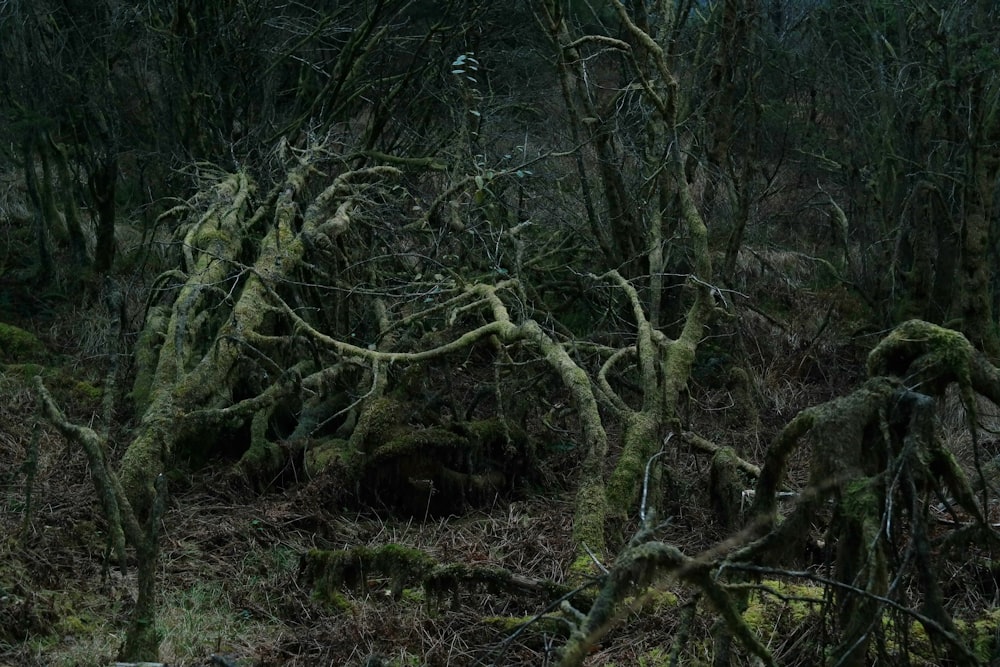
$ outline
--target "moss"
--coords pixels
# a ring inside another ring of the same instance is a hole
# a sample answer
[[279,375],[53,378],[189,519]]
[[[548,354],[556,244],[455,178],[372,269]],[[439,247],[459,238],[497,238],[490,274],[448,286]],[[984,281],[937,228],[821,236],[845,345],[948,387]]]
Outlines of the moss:
[[606,513],[605,489],[597,472],[589,474],[585,471],[584,476],[580,481],[575,502],[576,506],[573,529],[573,537],[578,549],[578,555],[570,568],[570,576],[575,579],[589,577],[595,573],[595,565],[592,558],[581,548],[584,544],[601,559],[606,549],[604,530],[604,520]]
[[370,577],[387,577],[391,578],[390,589],[394,597],[399,598],[407,587],[422,582],[424,578],[437,564],[435,560],[420,550],[396,544],[389,544],[378,547],[367,547],[361,546],[344,550],[312,550],[303,556],[303,568],[309,581],[313,583],[313,590],[323,600],[335,595],[343,587],[361,589]]
[[557,614],[547,614],[540,616],[524,616],[518,617],[496,616],[486,616],[479,620],[483,624],[495,628],[506,634],[524,630],[538,634],[549,636],[569,637],[570,631],[570,626],[562,616]]
[[56,631],[61,635],[86,635],[93,631],[96,625],[93,619],[79,616],[80,615],[68,615],[60,618],[57,624]]
[[[220,224],[217,228],[212,227],[206,224],[202,224],[198,229],[195,236],[192,240],[199,249],[206,250],[210,250],[213,245],[223,250],[231,246],[238,241],[237,235],[231,230],[225,227]],[[217,255],[222,253],[217,251]]]
[[250,479],[255,480],[271,477],[279,471],[285,462],[285,456],[279,445],[267,439],[266,434],[267,427],[271,411],[263,410],[254,415],[250,429],[250,443],[248,448],[240,458],[239,466]]
[[985,663],[995,664],[995,662],[1000,655],[1000,609],[994,609],[985,613],[985,617],[972,623],[971,643],[973,651],[977,658]]
[[312,599],[318,602],[331,611],[340,612],[350,612],[354,610],[354,607],[350,600],[343,594],[335,590],[323,588],[324,589],[317,588],[312,591]]
[[628,418],[623,439],[623,448],[607,486],[607,511],[614,516],[625,516],[633,514],[638,501],[638,494],[644,479],[644,475],[647,461],[655,452],[659,445],[658,431],[661,422],[647,412],[632,413]]
[[141,514],[147,510],[153,496],[153,481],[162,468],[164,458],[170,455],[177,435],[173,429],[174,422],[170,417],[170,405],[163,405],[154,411],[147,411],[143,418],[143,424],[138,435],[129,445],[121,461],[118,474],[122,487],[134,510]]
[[864,478],[862,479],[854,480],[844,486],[840,507],[845,517],[861,522],[878,513],[879,498],[876,494],[876,484],[870,479]]
[[370,451],[391,438],[392,433],[400,423],[403,417],[413,412],[405,404],[397,400],[383,397],[374,400],[364,409],[351,436],[352,449],[363,452]]
[[475,420],[462,423],[461,428],[468,433],[473,440],[485,443],[495,443],[506,442],[508,438],[515,440],[520,440],[525,437],[523,431],[501,419],[495,418],[493,419]]
[[[939,644],[935,646],[923,625],[918,621],[905,616],[906,629],[905,644],[901,644],[901,633],[898,624],[900,620],[886,615],[882,621],[886,652],[893,657],[899,657],[903,655],[905,645],[906,663],[919,667],[931,667],[941,663],[941,651],[947,648]],[[960,630],[960,634],[965,634],[966,626],[965,622],[957,621],[956,628]]]
[[754,632],[759,636],[765,637],[771,633],[789,633],[805,622],[814,618],[818,620],[824,599],[824,589],[817,585],[791,583],[775,580],[763,580],[759,585],[767,588],[750,596],[743,618]]
[[971,380],[971,362],[975,352],[971,343],[959,332],[919,320],[910,320],[898,326],[872,350],[868,358],[868,371],[871,376],[888,375],[907,378],[908,382],[916,382],[926,385],[925,393],[939,393],[949,382],[957,382],[962,386],[968,386]]
[[421,457],[433,456],[433,450],[444,448],[458,448],[470,445],[469,441],[464,437],[450,430],[440,427],[431,427],[427,428],[415,428],[396,435],[373,451],[368,465],[377,464],[390,460],[394,460],[406,456],[415,455]]
[[74,393],[87,402],[99,402],[103,396],[103,389],[85,381],[76,381],[73,385],[73,389]]
[[[956,636],[967,644],[976,658],[984,664],[993,664],[1000,655],[1000,609],[985,611],[981,619],[974,621],[955,619]],[[923,625],[918,621],[906,617],[906,636],[907,659],[910,664],[931,666],[941,664],[942,652],[947,650],[947,645],[937,644],[931,639]],[[899,655],[902,650],[898,639],[900,634],[898,630],[893,627],[897,621],[887,616],[882,622],[885,629],[887,651],[894,655]]]
[[749,633],[774,650],[782,643],[794,645],[795,664],[821,664],[825,661],[820,657],[822,649],[815,638],[825,616],[824,605],[824,588],[817,585],[794,583],[775,580],[764,580],[753,586],[760,586],[761,590],[751,590],[745,598],[745,607],[741,614]]
[[348,464],[353,456],[348,440],[337,438],[310,443],[304,453],[304,467],[307,475],[315,476],[339,465]]
[[133,351],[136,367],[136,375],[130,397],[138,414],[142,414],[149,405],[151,391],[158,363],[159,354],[169,322],[170,310],[163,305],[151,308],[146,318],[145,326],[139,336]]
[[649,601],[647,605],[656,612],[665,611],[671,611],[677,608],[681,602],[677,594],[671,591],[663,590],[652,590],[647,593]]
[[436,568],[425,578],[425,587],[429,592],[438,594],[450,591],[453,592],[462,587],[482,587],[489,592],[495,594],[509,590],[513,585],[513,577],[511,571],[498,567],[472,567],[459,563],[455,563]]
[[45,346],[32,334],[18,327],[0,322],[0,358],[5,362],[13,363],[20,362],[37,362],[46,360],[47,354]]

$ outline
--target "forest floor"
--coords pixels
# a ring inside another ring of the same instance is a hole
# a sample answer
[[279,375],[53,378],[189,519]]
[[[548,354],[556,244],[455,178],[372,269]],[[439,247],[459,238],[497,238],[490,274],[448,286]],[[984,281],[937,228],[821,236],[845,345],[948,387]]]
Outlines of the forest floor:
[[[566,583],[575,551],[571,531],[575,451],[560,449],[545,459],[544,481],[459,516],[395,516],[383,508],[359,506],[335,477],[306,478],[294,463],[269,488],[250,490],[226,472],[231,461],[212,461],[199,468],[171,473],[169,506],[163,520],[159,576],[159,623],[163,638],[160,659],[175,667],[209,664],[213,654],[242,667],[277,665],[552,665],[566,629],[558,620],[524,623],[550,610],[557,600],[538,594],[471,589],[439,600],[414,587],[393,596],[393,582],[374,572],[333,605],[320,602],[302,571],[303,556],[313,549],[347,549],[397,544],[423,550],[438,562],[502,568],[527,580]],[[38,365],[0,366],[0,633],[0,667],[110,665],[122,644],[136,589],[134,562],[122,570],[106,560],[106,530],[83,453],[67,443],[39,419],[30,380]],[[877,338],[847,339],[842,329],[831,328],[822,339],[810,338],[835,292],[817,292],[785,309],[802,317],[776,328],[747,311],[742,330],[760,410],[754,419],[726,410],[733,405],[725,384],[696,375],[686,413],[689,427],[759,464],[770,438],[801,409],[844,393],[862,376],[864,354]],[[92,316],[66,303],[38,318],[14,322],[37,335],[55,356],[46,367],[54,391],[72,420],[92,424],[100,413],[101,345]],[[587,661],[594,665],[664,665],[691,592],[665,585],[636,600],[625,621],[611,631]],[[670,520],[658,537],[692,555],[727,537],[712,518],[707,500],[708,460],[679,446],[670,452],[663,504]],[[813,638],[822,632],[823,589],[805,584],[785,589],[785,600],[773,597],[746,610],[781,664],[805,664]],[[995,605],[995,571],[958,563],[948,578],[948,594],[976,618]],[[695,622],[680,664],[708,664],[712,650],[709,620]],[[111,457],[120,456],[128,435],[126,414],[113,451]],[[790,477],[805,482],[805,452]],[[703,369],[713,365],[710,348]]]
[[[523,576],[543,581],[564,581],[575,548],[570,538],[571,502],[560,494],[533,495],[520,500],[498,499],[493,506],[460,517],[403,519],[336,506],[341,490],[328,488],[331,480],[319,478],[260,493],[236,490],[223,475],[202,472],[172,482],[170,507],[164,518],[160,564],[161,660],[177,667],[206,664],[212,654],[225,656],[237,665],[362,665],[375,655],[394,665],[545,664],[561,639],[540,629],[510,639],[517,620],[545,611],[546,601],[471,591],[437,605],[415,589],[394,600],[387,580],[375,577],[366,581],[363,590],[344,590],[347,605],[334,611],[316,601],[301,574],[300,559],[311,548],[339,549],[397,544],[421,549],[439,561],[502,567]],[[4,428],[1,477],[4,482],[0,508],[2,600],[0,604],[0,665],[108,665],[122,644],[135,589],[134,565],[124,575],[105,561],[106,536],[83,455],[53,437],[41,434],[39,463],[25,520],[25,476],[20,474],[31,432]],[[617,641],[602,663],[636,664],[634,658],[665,640],[664,620],[653,615],[628,632],[642,641]],[[24,403],[22,415],[33,410]]]
[[[575,547],[571,539],[573,451],[561,451],[546,459],[545,488],[528,488],[458,517],[394,516],[385,509],[350,506],[336,478],[307,479],[292,465],[270,489],[250,491],[227,475],[225,460],[171,475],[169,508],[163,519],[159,576],[162,661],[177,667],[207,664],[212,655],[224,656],[237,665],[551,665],[565,629],[558,623],[536,623],[519,630],[525,621],[548,610],[554,600],[473,589],[440,601],[427,599],[423,591],[407,589],[394,598],[389,581],[377,574],[365,580],[362,589],[345,589],[343,603],[333,608],[318,601],[301,569],[302,556],[312,548],[337,549],[395,544],[421,549],[439,562],[498,567],[534,581],[565,582]],[[27,367],[9,368],[0,375],[0,594],[0,665],[110,665],[121,646],[136,588],[134,562],[123,572],[105,559],[108,539],[84,455],[39,421]],[[663,590],[607,639],[592,655],[592,664],[655,664],[666,656],[684,592]],[[715,528],[704,501],[707,462],[678,449],[671,464],[670,523],[660,536],[693,554],[725,536]],[[87,359],[85,336],[62,321],[80,315],[67,306],[64,314],[33,323],[34,332],[50,346],[73,339],[60,350],[62,383],[53,381],[70,417],[87,424],[99,413],[99,398],[86,388],[100,381],[100,364]],[[762,452],[760,427],[742,431],[744,455],[757,459]],[[763,418],[771,430],[780,426],[781,414]],[[37,463],[31,472],[32,441],[37,448]],[[816,394],[798,392],[798,403]],[[803,406],[785,405],[782,413]]]

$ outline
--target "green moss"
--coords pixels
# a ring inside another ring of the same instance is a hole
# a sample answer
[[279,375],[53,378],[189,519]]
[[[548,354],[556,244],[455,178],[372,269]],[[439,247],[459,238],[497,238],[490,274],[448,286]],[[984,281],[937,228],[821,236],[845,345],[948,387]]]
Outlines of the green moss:
[[977,658],[985,663],[994,664],[1000,653],[1000,609],[994,609],[985,613],[985,617],[972,623],[971,640],[973,651]]
[[344,550],[312,550],[303,556],[303,564],[307,578],[313,583],[314,593],[322,600],[329,598],[335,602],[339,590],[344,587],[361,589],[371,577],[390,577],[390,592],[398,599],[406,588],[423,582],[424,577],[437,565],[435,560],[420,550],[396,544],[389,544],[378,547],[367,547],[361,546]]
[[276,473],[285,464],[285,456],[279,445],[267,439],[266,432],[270,414],[270,411],[261,411],[254,415],[251,424],[250,445],[241,458],[239,464],[240,468],[253,480],[269,477]]
[[626,424],[622,450],[607,487],[607,502],[608,512],[614,516],[626,516],[633,513],[638,500],[638,493],[644,478],[646,463],[659,446],[658,430],[660,425],[659,420],[644,412],[630,414]]
[[844,486],[840,507],[845,516],[855,521],[861,522],[877,513],[878,509],[879,498],[876,494],[876,485],[868,478],[854,480]]
[[766,636],[782,625],[786,625],[788,633],[804,622],[812,618],[818,619],[824,600],[824,589],[817,585],[791,583],[775,580],[763,580],[759,585],[767,589],[758,591],[750,596],[746,609],[743,613],[744,618],[752,630],[760,636]]
[[352,457],[352,451],[348,441],[340,438],[332,438],[332,439],[315,442],[311,442],[305,450],[304,459],[304,467],[307,475],[314,476],[319,474],[340,464],[348,464]]
[[[985,611],[981,619],[974,621],[955,619],[956,633],[959,639],[964,641],[978,660],[985,664],[993,664],[1000,652],[1000,609]],[[940,664],[943,650],[948,648],[939,643],[935,644],[920,621],[907,618],[907,636],[906,647],[908,651],[907,660],[910,664],[931,666]],[[899,655],[902,649],[898,639],[900,630],[894,626],[897,620],[887,617],[882,620],[885,631],[887,651],[893,655]]]
[[[923,625],[918,621],[906,617],[906,664],[924,667],[940,664],[940,657],[935,650],[943,648],[934,646]],[[900,630],[897,626],[898,620],[885,615],[881,621],[884,629],[886,652],[891,656],[896,657],[904,654],[903,646],[900,642]]]
[[525,629],[529,632],[551,636],[568,637],[570,633],[570,626],[560,614],[547,614],[540,616],[524,616],[518,617],[496,616],[488,616],[481,618],[480,622],[508,634]]
[[649,600],[647,604],[654,612],[669,611],[676,609],[680,604],[680,599],[677,594],[666,590],[652,590],[647,593]]
[[16,326],[0,323],[0,358],[5,362],[13,363],[20,362],[34,362],[43,361],[47,356],[46,348],[34,335]]
[[606,513],[606,504],[605,489],[598,472],[584,471],[584,477],[580,480],[576,500],[576,506],[573,529],[573,538],[577,545],[578,555],[570,568],[570,576],[575,579],[588,577],[594,574],[596,567],[591,556],[581,547],[585,545],[600,558],[605,556],[606,545],[604,533],[604,520]]
[[346,613],[354,610],[354,606],[346,596],[338,591],[326,588],[315,588],[312,593],[312,598],[331,611],[342,612]]
[[911,382],[925,384],[930,392],[937,392],[950,382],[957,382],[962,386],[968,386],[971,380],[971,361],[975,352],[971,343],[959,332],[919,320],[910,320],[900,325],[876,346],[869,355],[867,364],[870,376],[883,375],[905,377]]
[[68,615],[60,618],[56,630],[61,635],[85,635],[93,631],[95,627],[95,623],[93,619],[74,615]]
[[136,367],[136,375],[130,397],[136,409],[137,413],[142,414],[149,405],[150,395],[159,359],[159,354],[169,322],[170,309],[164,306],[154,306],[147,315],[145,325],[137,340],[133,351]]
[[404,416],[412,412],[406,405],[399,401],[383,397],[372,401],[363,411],[351,436],[351,444],[353,449],[364,452],[374,448],[390,439],[392,434]]
[[217,227],[213,227],[206,224],[202,224],[197,231],[193,243],[201,249],[205,250],[214,245],[218,248],[224,249],[237,241],[236,235],[229,229],[220,225]]
[[373,451],[369,465],[376,464],[410,455],[415,455],[423,457],[433,456],[433,451],[444,448],[461,448],[469,445],[469,441],[464,437],[450,430],[440,427],[429,427],[427,428],[414,428],[397,434],[392,438]]
[[103,389],[85,381],[78,381],[73,384],[73,391],[82,399],[89,402],[97,402],[101,400],[103,396]]

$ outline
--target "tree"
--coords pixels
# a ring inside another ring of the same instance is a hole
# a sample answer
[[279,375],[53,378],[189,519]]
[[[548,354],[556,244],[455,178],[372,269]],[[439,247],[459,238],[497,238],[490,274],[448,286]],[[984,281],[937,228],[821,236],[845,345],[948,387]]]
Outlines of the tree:
[[[882,258],[894,267],[888,283],[879,286],[886,308],[896,317],[918,316],[941,323],[952,322],[994,358],[1000,351],[993,314],[995,296],[989,278],[994,260],[990,249],[995,232],[994,194],[998,175],[994,145],[997,132],[997,79],[995,75],[995,9],[987,3],[922,3],[870,2],[830,8],[817,14],[815,47],[835,58],[823,80],[829,113],[840,128],[843,144],[853,154],[835,158],[848,191],[867,205],[850,218],[852,227],[882,231],[870,242],[881,245]],[[903,291],[891,292],[894,281]]]
[[[737,362],[747,310],[780,325],[765,307],[734,305],[737,287],[754,208],[771,192],[791,145],[843,179],[838,197],[862,187],[849,150],[828,158],[810,146],[860,107],[777,80],[768,60],[824,46],[825,32],[794,43],[793,12],[747,0],[605,4],[587,10],[556,0],[531,3],[540,30],[511,47],[498,29],[525,15],[487,3],[374,1],[306,6],[252,2],[139,8],[125,19],[109,4],[59,15],[70,25],[98,25],[120,37],[130,25],[142,36],[128,48],[150,60],[129,75],[139,91],[116,97],[138,120],[108,123],[167,180],[178,195],[150,226],[167,247],[156,277],[146,278],[127,394],[112,367],[105,388],[135,416],[121,461],[109,463],[107,435],[68,421],[40,379],[36,386],[47,418],[86,451],[109,529],[109,546],[124,567],[128,546],[139,556],[140,593],[121,658],[157,659],[156,560],[165,475],[182,460],[233,459],[228,482],[261,488],[292,465],[335,481],[340,496],[422,518],[488,501],[536,473],[539,431],[555,422],[577,442],[571,578],[599,590],[562,607],[571,627],[562,664],[579,664],[628,607],[666,579],[684,585],[686,617],[670,653],[679,662],[696,614],[711,619],[716,665],[728,664],[740,649],[771,665],[777,658],[743,613],[760,573],[813,579],[830,591],[825,620],[832,640],[818,649],[849,665],[887,656],[883,612],[920,623],[955,663],[976,663],[941,595],[938,546],[993,545],[984,472],[971,483],[935,430],[939,401],[950,388],[961,396],[976,447],[976,395],[1000,401],[996,367],[975,348],[990,350],[991,319],[981,316],[985,227],[996,177],[992,153],[992,56],[970,48],[962,70],[988,101],[953,95],[977,121],[973,134],[959,137],[957,123],[935,120],[909,157],[941,162],[907,190],[893,114],[916,117],[920,104],[883,83],[870,97],[883,106],[863,110],[873,120],[848,148],[882,141],[877,186],[894,200],[869,219],[825,196],[839,235],[825,241],[819,262],[836,284],[864,278],[852,229],[894,238],[915,299],[960,285],[967,338],[941,326],[943,300],[899,326],[870,353],[865,380],[791,419],[755,464],[692,431],[685,409],[712,336],[726,335],[737,350],[723,359],[727,381],[752,384]],[[806,14],[850,45],[843,58],[861,68],[893,62],[900,82],[911,74],[894,53],[951,52],[958,31],[918,39],[908,21],[933,9],[869,3]],[[706,496],[725,535],[695,556],[661,538],[659,517],[677,492],[669,453],[712,457]],[[39,139],[55,122],[32,117],[21,159],[29,184],[37,177],[31,156],[62,158],[57,173],[86,162],[114,105],[96,105],[73,140],[77,155]],[[904,216],[921,196],[923,210],[953,210],[965,220],[962,241],[932,249],[924,222]],[[309,574],[333,587],[347,578],[344,563],[382,564],[393,551],[309,554]],[[808,480],[785,511],[778,509],[792,457],[809,450]],[[938,545],[930,537],[929,507],[948,497],[956,530]],[[89,176],[113,222],[114,169],[102,162]],[[520,89],[513,67],[539,70],[531,85],[559,91],[561,106]],[[126,76],[76,42],[103,87]],[[441,575],[434,560],[407,551],[408,577]],[[25,44],[47,30],[43,15],[18,5],[31,29],[15,33]],[[803,131],[779,149],[761,147],[762,136]],[[860,35],[902,24],[896,39],[862,40]],[[945,78],[920,71],[916,79],[936,95]],[[814,346],[835,313],[832,304],[805,350]],[[821,577],[801,566],[807,556],[827,569]],[[15,121],[25,104],[15,96],[5,109]],[[119,305],[124,297],[111,282],[104,296]],[[26,82],[26,60],[6,85]],[[854,85],[824,71],[827,87]],[[948,150],[935,154],[939,131],[949,135]],[[756,479],[754,494],[743,494],[746,475]],[[51,180],[43,160],[40,193]],[[773,103],[790,117],[767,116]]]

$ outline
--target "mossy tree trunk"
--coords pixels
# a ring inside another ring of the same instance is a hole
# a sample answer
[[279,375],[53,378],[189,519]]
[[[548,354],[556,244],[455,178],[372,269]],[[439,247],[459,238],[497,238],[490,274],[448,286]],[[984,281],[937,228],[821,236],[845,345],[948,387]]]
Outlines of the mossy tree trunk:
[[[677,24],[684,22],[685,16],[664,15],[653,25],[643,11],[632,12],[619,2],[613,2],[626,39],[590,35],[577,38],[570,35],[564,2],[544,2],[546,25],[559,54],[557,65],[566,105],[577,136],[589,136],[598,167],[596,175],[580,174],[582,182],[602,182],[606,223],[591,222],[610,267],[617,267],[596,279],[609,282],[625,296],[622,302],[638,330],[634,347],[611,352],[598,378],[599,395],[624,424],[621,453],[609,478],[605,479],[603,453],[583,467],[575,526],[602,526],[606,513],[619,519],[636,512],[646,463],[662,446],[668,431],[677,429],[677,403],[686,388],[697,348],[713,311],[712,274],[707,231],[686,173],[686,148],[690,142],[681,127],[677,111],[685,104],[686,94],[671,66]],[[621,97],[598,106],[585,52],[589,49],[614,49],[623,65],[621,74],[635,81],[622,94],[631,96],[643,111],[647,143],[636,159],[634,173],[616,154],[612,117]],[[613,386],[620,362],[632,358],[638,362],[641,397],[637,405],[629,405]],[[686,255],[687,273],[683,300],[669,290],[664,278],[680,255]],[[592,529],[576,533],[599,556],[605,555]],[[673,340],[664,333],[664,321],[680,312],[681,323]],[[722,44],[734,49],[744,34],[725,34]],[[586,570],[591,557],[582,551],[576,565]],[[724,153],[729,134],[722,130],[718,146]],[[668,313],[663,307],[672,299]]]
[[[938,432],[940,399],[950,387],[957,387],[967,411],[966,426],[977,443],[976,393],[1000,405],[1000,371],[960,333],[914,319],[899,326],[874,349],[868,360],[869,379],[848,395],[800,412],[770,443],[759,476],[746,528],[695,556],[688,556],[674,546],[657,540],[654,523],[646,520],[603,578],[597,599],[586,613],[579,613],[561,660],[563,665],[581,665],[595,643],[633,607],[625,601],[639,598],[647,588],[669,580],[691,587],[712,604],[704,611],[714,616],[725,633],[765,664],[777,664],[760,637],[772,629],[752,627],[740,613],[746,578],[766,574],[811,578],[828,586],[836,608],[832,628],[835,645],[826,655],[830,665],[871,665],[874,634],[887,632],[882,617],[890,609],[920,623],[949,664],[974,665],[982,663],[956,628],[941,591],[942,551],[931,549],[932,505],[942,499],[961,508],[972,521],[967,527],[959,524],[939,543],[992,550],[999,541],[988,522],[986,509]],[[803,447],[810,451],[809,483],[789,510],[779,512],[779,497],[788,480],[789,461]],[[830,579],[796,569],[811,538],[809,532],[818,530],[829,543],[837,558],[826,564],[834,574]],[[915,609],[903,581],[918,585],[921,605]],[[723,450],[716,450],[716,458],[727,456]]]

